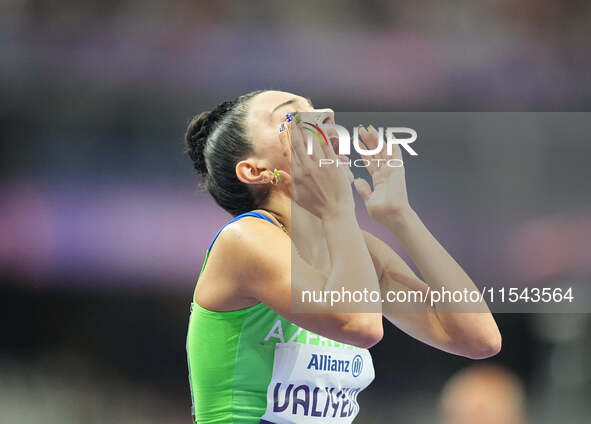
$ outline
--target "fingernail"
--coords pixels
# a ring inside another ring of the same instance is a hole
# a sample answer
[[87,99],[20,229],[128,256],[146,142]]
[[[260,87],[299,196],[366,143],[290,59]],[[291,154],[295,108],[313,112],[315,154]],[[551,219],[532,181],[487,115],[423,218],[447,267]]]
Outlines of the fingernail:
[[375,129],[372,124],[369,124],[368,129],[372,129],[371,130]]
[[285,123],[281,123],[279,127],[279,132],[282,132],[286,130],[287,129],[287,125],[286,127]]
[[288,113],[287,112],[286,117],[287,122],[292,122],[294,118],[292,113]]
[[297,123],[300,123],[302,120],[300,115],[298,114],[296,114],[295,117]]

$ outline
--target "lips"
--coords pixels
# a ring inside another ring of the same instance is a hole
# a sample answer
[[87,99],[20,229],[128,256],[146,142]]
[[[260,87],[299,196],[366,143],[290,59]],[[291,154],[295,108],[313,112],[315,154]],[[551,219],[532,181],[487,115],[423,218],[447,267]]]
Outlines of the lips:
[[339,145],[339,139],[335,134],[334,136],[330,136],[328,137],[329,141],[333,148],[334,153],[338,153]]

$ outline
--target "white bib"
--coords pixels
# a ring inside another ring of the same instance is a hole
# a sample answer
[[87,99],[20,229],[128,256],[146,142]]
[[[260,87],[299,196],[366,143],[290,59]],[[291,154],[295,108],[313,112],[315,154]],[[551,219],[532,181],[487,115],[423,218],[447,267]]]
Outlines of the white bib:
[[261,424],[315,423],[350,424],[358,413],[357,395],[371,383],[375,376],[371,355],[367,349],[318,346],[293,342],[276,344],[272,377],[267,390],[267,409],[261,420]]

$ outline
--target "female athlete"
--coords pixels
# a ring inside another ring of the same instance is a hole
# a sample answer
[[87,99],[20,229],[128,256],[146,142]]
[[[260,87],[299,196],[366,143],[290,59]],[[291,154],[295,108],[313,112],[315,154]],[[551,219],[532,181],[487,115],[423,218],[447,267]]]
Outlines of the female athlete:
[[[489,357],[500,351],[501,337],[495,321],[485,304],[477,312],[460,304],[419,302],[404,304],[371,300],[356,305],[350,300],[337,305],[317,301],[302,313],[293,301],[304,289],[321,292],[342,291],[394,292],[407,291],[478,291],[469,277],[432,235],[408,202],[403,168],[369,166],[374,188],[361,178],[352,183],[362,197],[371,217],[394,233],[420,271],[423,282],[387,243],[360,229],[354,213],[354,199],[351,186],[352,174],[341,167],[317,167],[320,159],[338,159],[331,143],[319,143],[311,154],[305,149],[303,125],[293,114],[313,114],[319,124],[334,124],[334,115],[331,109],[315,109],[307,98],[281,91],[260,91],[247,94],[192,118],[185,136],[189,156],[215,201],[235,217],[217,233],[208,249],[193,297],[186,345],[194,418],[199,424],[220,423],[351,423],[359,410],[357,396],[375,377],[369,349],[383,338],[383,317],[414,338],[450,353],[476,359]],[[377,146],[377,133],[372,127],[360,130],[361,139],[370,148]]]

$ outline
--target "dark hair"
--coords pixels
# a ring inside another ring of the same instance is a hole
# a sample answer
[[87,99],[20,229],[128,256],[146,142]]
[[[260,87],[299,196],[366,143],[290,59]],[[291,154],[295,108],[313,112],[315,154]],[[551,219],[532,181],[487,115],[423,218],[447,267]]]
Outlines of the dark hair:
[[257,208],[267,195],[269,190],[255,190],[239,180],[236,175],[235,168],[236,164],[246,156],[254,151],[252,143],[247,137],[244,122],[247,111],[247,101],[263,91],[254,91],[241,96],[234,100],[221,103],[213,110],[196,115],[189,123],[185,136],[186,151],[193,162],[194,167],[203,178],[205,187],[219,205],[234,216]]

